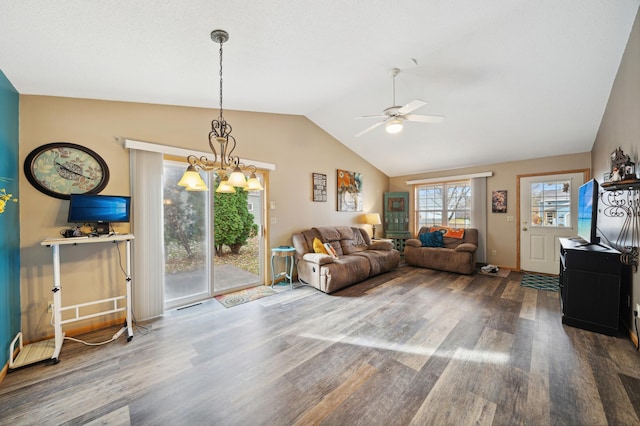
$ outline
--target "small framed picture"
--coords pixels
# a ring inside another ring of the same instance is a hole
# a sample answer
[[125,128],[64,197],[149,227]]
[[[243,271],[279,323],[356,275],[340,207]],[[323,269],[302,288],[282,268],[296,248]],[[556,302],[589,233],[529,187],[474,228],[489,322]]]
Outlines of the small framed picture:
[[624,178],[626,180],[635,180],[636,178],[635,167],[635,163],[631,162],[629,162],[625,165],[625,169]]
[[327,175],[319,173],[312,173],[312,180],[313,202],[327,202]]
[[507,190],[493,190],[492,193],[492,213],[507,213]]

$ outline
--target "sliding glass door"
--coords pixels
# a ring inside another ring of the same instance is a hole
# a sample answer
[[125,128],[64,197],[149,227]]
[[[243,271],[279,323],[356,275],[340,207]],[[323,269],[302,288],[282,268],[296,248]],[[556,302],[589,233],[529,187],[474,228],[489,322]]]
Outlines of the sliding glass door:
[[[164,196],[164,246],[165,278],[164,293],[165,309],[186,305],[219,294],[263,283],[263,234],[264,200],[263,191],[238,191],[234,194],[219,194],[215,192],[216,185],[208,175],[201,174],[210,191],[197,192],[187,191],[177,185],[185,169],[185,163],[165,160],[163,192]],[[258,178],[263,182],[263,176],[259,174]]]

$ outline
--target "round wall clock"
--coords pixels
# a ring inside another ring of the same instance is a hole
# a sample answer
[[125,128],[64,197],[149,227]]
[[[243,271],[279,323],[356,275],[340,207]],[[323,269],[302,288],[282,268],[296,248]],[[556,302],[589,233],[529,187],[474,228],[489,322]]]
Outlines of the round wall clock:
[[109,172],[106,162],[95,152],[85,147],[76,144],[65,142],[56,142],[43,145],[33,150],[25,159],[24,168],[25,175],[31,184],[42,193],[61,199],[70,199],[70,194],[97,194],[105,188],[109,179]]

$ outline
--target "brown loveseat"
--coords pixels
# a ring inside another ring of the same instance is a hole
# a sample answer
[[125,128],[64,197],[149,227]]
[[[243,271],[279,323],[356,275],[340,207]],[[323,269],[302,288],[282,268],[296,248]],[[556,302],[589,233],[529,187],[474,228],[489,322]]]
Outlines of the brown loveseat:
[[418,239],[410,239],[406,241],[404,253],[405,262],[410,265],[464,274],[470,274],[474,272],[476,267],[476,254],[478,243],[478,230],[470,227],[463,230],[451,230],[455,237],[451,237],[444,233],[443,242],[444,247],[425,247],[420,239],[421,234],[426,234],[433,230],[428,227],[422,227],[418,234]]
[[[324,227],[312,228],[292,235],[292,241],[296,250],[295,257],[299,280],[326,293],[331,293],[347,286],[363,280],[369,277],[389,271],[397,267],[400,261],[400,255],[391,242],[385,241],[371,241],[367,233],[362,228],[344,226]],[[337,258],[325,253],[315,253],[314,248],[314,241],[315,237],[323,243],[328,243],[336,250]]]

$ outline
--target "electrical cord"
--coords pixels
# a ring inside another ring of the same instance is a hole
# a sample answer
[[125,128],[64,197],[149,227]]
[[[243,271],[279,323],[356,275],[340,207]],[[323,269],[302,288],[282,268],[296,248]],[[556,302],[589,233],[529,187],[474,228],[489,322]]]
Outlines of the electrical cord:
[[138,322],[135,316],[135,314],[132,309],[133,323],[138,333],[142,335],[147,335],[150,331],[150,329],[144,326],[138,324]]
[[[80,339],[72,338],[74,337],[65,336],[64,339],[81,343],[88,346],[98,346],[106,344],[116,340],[123,334],[125,329],[124,327],[117,331],[111,339],[101,342],[87,342]],[[55,327],[54,322],[54,315],[52,311],[50,321],[50,325]]]
[[[119,338],[125,331],[126,327],[123,327],[113,335],[111,339],[101,342],[89,342],[79,339],[67,336],[63,339],[77,342],[89,346],[98,346],[113,342]],[[139,334],[144,335],[149,334],[149,329],[143,326],[139,325],[132,310],[132,321]],[[120,250],[120,245],[118,241],[114,241],[116,244],[116,248],[118,252],[119,265],[120,269],[127,279],[129,278],[122,264],[122,258]],[[54,322],[54,314],[52,310],[50,321],[51,326],[55,327]]]

